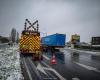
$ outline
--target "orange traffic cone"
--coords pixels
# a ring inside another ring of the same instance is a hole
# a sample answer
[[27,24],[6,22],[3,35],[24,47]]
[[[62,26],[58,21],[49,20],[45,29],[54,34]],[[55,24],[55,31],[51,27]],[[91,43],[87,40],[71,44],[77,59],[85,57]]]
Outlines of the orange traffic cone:
[[53,55],[51,59],[51,64],[57,64],[57,63],[55,55]]

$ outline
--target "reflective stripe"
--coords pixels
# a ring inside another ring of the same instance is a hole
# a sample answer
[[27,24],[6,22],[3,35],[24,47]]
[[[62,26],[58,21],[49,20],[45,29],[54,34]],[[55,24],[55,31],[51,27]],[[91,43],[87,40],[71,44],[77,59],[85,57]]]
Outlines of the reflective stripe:
[[[39,54],[40,50],[40,36],[30,36],[22,35],[20,41],[20,49],[24,49],[26,48],[27,49],[30,51],[38,53],[36,52],[37,50]],[[24,48],[23,45],[29,46],[27,47],[29,48],[26,47]]]

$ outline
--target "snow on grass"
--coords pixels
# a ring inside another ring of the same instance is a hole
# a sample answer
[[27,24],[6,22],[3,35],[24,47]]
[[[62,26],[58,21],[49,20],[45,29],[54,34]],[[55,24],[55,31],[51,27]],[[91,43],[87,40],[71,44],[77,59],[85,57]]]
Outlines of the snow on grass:
[[18,47],[17,46],[15,47],[14,45],[13,47],[2,49],[0,49],[0,80],[21,80],[22,78],[21,70],[20,65],[20,55],[19,57]]

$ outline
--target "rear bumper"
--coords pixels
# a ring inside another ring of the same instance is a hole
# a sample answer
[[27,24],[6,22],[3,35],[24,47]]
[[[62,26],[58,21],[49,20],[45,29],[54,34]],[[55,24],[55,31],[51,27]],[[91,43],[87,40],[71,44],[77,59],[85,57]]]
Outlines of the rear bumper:
[[27,54],[27,53],[30,54],[36,53],[40,53],[40,51],[38,50],[34,51],[28,50],[20,50],[20,53]]
[[34,51],[26,50],[20,50],[20,53],[26,54],[30,54],[34,53]]

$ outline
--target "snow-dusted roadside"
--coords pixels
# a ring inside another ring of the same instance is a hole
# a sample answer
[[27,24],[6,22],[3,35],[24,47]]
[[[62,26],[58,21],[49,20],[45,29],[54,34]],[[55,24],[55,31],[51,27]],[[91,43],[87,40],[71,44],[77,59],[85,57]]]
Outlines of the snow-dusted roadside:
[[22,80],[22,77],[20,63],[20,55],[19,57],[18,47],[16,46],[15,46],[8,48],[4,49],[0,49],[0,80]]

